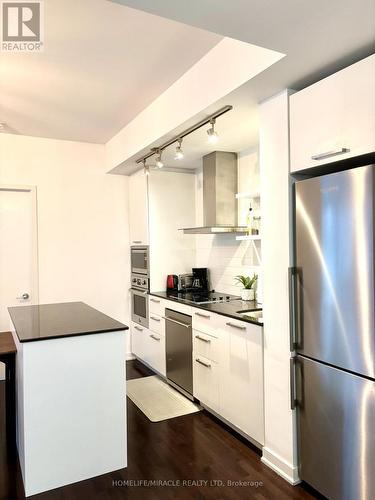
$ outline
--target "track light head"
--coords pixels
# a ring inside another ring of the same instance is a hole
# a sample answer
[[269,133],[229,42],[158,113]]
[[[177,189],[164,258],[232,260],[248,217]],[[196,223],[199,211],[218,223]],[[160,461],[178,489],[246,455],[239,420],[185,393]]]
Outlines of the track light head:
[[178,142],[178,146],[176,148],[175,156],[175,160],[180,160],[184,158],[184,154],[182,148],[182,139],[179,139]]
[[215,130],[215,119],[211,119],[213,120],[210,120],[211,127],[207,130],[208,137],[208,141],[212,144],[214,144],[218,142],[219,138],[217,133]]
[[143,160],[143,167],[144,175],[148,176],[150,174],[150,170],[149,166],[146,165],[146,160]]
[[162,168],[164,165],[163,161],[162,160],[162,150],[160,150],[157,152],[156,165],[158,168]]

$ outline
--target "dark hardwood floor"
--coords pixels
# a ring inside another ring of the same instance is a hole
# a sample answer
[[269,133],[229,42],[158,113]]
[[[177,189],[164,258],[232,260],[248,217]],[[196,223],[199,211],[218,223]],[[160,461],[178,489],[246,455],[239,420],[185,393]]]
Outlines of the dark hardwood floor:
[[[128,421],[128,468],[31,497],[34,500],[79,500],[140,499],[144,500],[193,499],[243,499],[247,498],[280,500],[317,498],[312,492],[301,486],[292,487],[262,463],[256,450],[238,437],[205,411],[156,423],[152,423],[131,401],[127,399]],[[0,382],[0,500],[16,500],[24,498],[22,482],[18,465],[7,459],[4,437],[4,384]],[[130,379],[153,374],[137,361],[127,362],[127,378]],[[242,485],[227,486],[227,481],[243,481]],[[192,481],[183,485],[183,481]]]

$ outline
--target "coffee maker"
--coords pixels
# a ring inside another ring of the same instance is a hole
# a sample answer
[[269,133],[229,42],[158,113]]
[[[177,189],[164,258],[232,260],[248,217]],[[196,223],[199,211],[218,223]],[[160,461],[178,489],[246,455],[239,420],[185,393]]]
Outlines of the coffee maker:
[[193,277],[192,284],[192,289],[195,291],[209,292],[209,287],[208,268],[192,268]]

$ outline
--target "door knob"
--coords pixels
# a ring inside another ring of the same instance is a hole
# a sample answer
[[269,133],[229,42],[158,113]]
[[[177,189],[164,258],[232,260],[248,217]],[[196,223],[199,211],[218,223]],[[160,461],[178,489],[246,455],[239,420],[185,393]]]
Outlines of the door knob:
[[30,295],[28,293],[24,293],[19,297],[17,297],[17,299],[22,300],[26,300],[30,298]]

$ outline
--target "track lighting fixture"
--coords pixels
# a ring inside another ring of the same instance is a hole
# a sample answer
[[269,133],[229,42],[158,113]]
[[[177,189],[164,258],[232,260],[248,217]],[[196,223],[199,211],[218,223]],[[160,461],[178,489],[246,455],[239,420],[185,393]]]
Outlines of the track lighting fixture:
[[213,144],[217,143],[219,139],[217,132],[215,130],[215,124],[216,120],[215,119],[211,119],[210,122],[211,127],[207,130],[208,137],[208,141]]
[[146,168],[145,161],[150,158],[156,155],[156,168],[161,168],[165,165],[162,160],[162,154],[165,149],[177,143],[174,159],[177,160],[184,158],[184,153],[182,149],[182,142],[184,138],[204,126],[210,123],[210,127],[207,131],[208,137],[208,141],[213,144],[218,143],[219,137],[215,129],[216,119],[233,109],[233,106],[227,105],[218,110],[214,113],[208,116],[186,129],[179,132],[179,135],[173,137],[157,147],[153,147],[148,153],[136,160],[137,164],[144,163],[144,170],[149,172],[149,167]]
[[162,161],[162,150],[158,150],[156,161],[156,165],[158,168],[162,168],[164,165],[164,163]]
[[176,148],[175,156],[175,160],[179,160],[183,159],[184,155],[181,145],[182,145],[182,138],[178,139],[178,144]]

